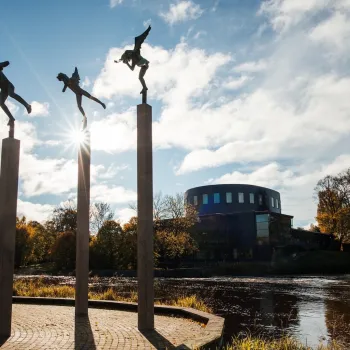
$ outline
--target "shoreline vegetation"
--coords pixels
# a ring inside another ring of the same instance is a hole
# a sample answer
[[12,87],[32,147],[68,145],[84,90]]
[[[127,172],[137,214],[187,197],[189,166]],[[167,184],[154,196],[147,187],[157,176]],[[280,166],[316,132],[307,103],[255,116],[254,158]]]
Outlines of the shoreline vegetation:
[[312,347],[302,343],[294,338],[286,336],[279,339],[265,339],[262,337],[254,337],[248,334],[248,335],[241,336],[237,337],[232,340],[231,344],[227,345],[222,348],[224,350],[346,350],[347,346],[339,342],[332,340],[327,343],[321,343],[317,346]]
[[[47,283],[44,278],[38,278],[34,280],[18,279],[14,281],[13,288],[13,296],[63,298],[75,298],[75,287],[70,285],[50,284]],[[92,300],[105,300],[127,302],[137,302],[137,292],[133,291],[123,294],[118,293],[113,287],[103,288],[104,287],[93,288],[89,288],[88,298]],[[168,305],[182,307],[187,307],[210,313],[212,313],[212,309],[202,301],[198,299],[196,295],[192,295],[188,296],[180,296],[176,298],[168,300],[156,300],[154,304],[161,305]]]

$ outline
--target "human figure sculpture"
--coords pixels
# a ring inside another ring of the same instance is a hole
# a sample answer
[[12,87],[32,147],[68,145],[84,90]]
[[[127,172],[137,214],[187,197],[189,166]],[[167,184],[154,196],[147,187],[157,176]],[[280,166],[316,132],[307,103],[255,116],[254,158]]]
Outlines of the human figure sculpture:
[[[136,65],[141,67],[139,74],[139,79],[141,83],[143,88],[139,94],[145,94],[148,89],[145,82],[144,77],[149,66],[149,61],[141,56],[141,45],[145,40],[151,30],[151,26],[149,26],[144,33],[139,36],[135,37],[135,42],[133,50],[126,50],[118,61],[115,60],[114,62],[117,63],[121,61],[126,64],[133,71]],[[131,60],[131,65],[130,63]]]
[[1,88],[0,97],[0,105],[2,109],[6,114],[9,118],[9,120],[8,125],[13,127],[15,119],[9,110],[5,103],[9,95],[11,97],[23,105],[27,110],[28,114],[30,114],[32,110],[31,105],[27,103],[24,99],[15,93],[15,89],[14,85],[10,82],[4,74],[2,69],[6,67],[10,64],[9,61],[3,61],[5,62],[0,62],[0,90]]
[[68,86],[76,95],[76,98],[78,107],[83,116],[83,129],[85,129],[87,125],[87,119],[84,111],[82,107],[82,96],[84,96],[98,103],[105,109],[106,105],[98,99],[91,95],[86,91],[79,86],[80,78],[77,67],[75,67],[75,71],[73,73],[71,78],[70,78],[66,75],[62,73],[58,73],[57,79],[64,82],[64,86],[62,92],[65,92]]

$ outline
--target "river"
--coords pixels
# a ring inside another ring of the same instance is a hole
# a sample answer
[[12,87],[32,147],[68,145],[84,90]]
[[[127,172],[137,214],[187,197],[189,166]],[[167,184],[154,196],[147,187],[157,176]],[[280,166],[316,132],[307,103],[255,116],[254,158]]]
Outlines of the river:
[[[183,295],[196,295],[207,303],[215,313],[225,318],[224,340],[228,341],[240,332],[249,331],[252,335],[279,336],[285,334],[294,336],[303,342],[313,346],[324,340],[340,337],[350,345],[350,275],[346,276],[327,276],[319,277],[315,276],[275,277],[244,277],[190,278],[179,279],[159,278],[155,279],[155,294],[157,298],[165,299]],[[137,288],[137,280],[132,278],[95,278],[90,279],[90,287],[95,288],[101,286],[114,288],[121,293],[128,293]],[[64,284],[74,284],[74,277],[49,277]],[[32,278],[35,276],[15,276],[20,277]]]

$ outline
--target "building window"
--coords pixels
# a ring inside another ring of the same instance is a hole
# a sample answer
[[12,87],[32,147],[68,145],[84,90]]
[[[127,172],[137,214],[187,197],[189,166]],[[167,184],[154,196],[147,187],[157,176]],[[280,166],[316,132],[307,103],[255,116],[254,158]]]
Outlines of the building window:
[[203,204],[208,204],[208,194],[203,194]]
[[274,199],[275,198],[271,197],[271,204],[273,208],[274,206]]
[[259,205],[262,205],[263,203],[263,198],[261,194],[260,193],[258,199],[259,197]]
[[214,204],[216,204],[220,203],[220,194],[218,193],[214,193]]
[[238,193],[238,202],[240,203],[244,203],[244,193]]
[[196,196],[194,196],[194,205],[198,205],[198,197]]
[[260,214],[256,215],[256,220],[257,238],[260,239],[265,239],[265,240],[269,238],[269,215],[267,214]]
[[276,207],[278,210],[279,206],[279,202],[278,199],[275,200]]
[[226,203],[232,203],[232,193],[231,192],[227,192],[226,195]]
[[250,193],[249,197],[250,199],[250,203],[253,204],[254,204],[254,193]]

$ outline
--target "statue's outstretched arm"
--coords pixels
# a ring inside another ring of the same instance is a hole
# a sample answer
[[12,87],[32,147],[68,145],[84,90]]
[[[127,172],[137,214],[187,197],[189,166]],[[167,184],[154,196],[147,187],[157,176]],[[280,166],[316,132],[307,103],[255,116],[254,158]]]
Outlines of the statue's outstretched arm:
[[9,65],[11,63],[8,61],[3,61],[5,62],[0,62],[0,70],[1,70]]
[[63,89],[62,92],[64,93],[66,90],[68,86],[68,85],[65,84]]

